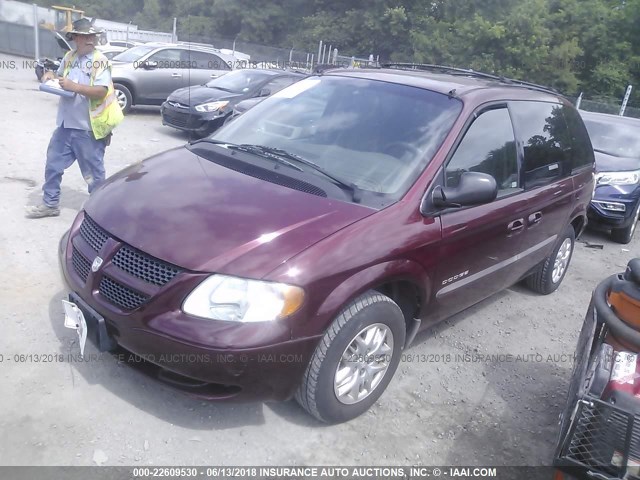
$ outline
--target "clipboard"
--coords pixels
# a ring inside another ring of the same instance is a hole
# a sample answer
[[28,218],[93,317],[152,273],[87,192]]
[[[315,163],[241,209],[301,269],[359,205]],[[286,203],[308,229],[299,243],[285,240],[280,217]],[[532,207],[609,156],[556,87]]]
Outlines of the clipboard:
[[57,82],[49,80],[39,85],[39,90],[44,92],[53,94],[68,98],[75,96],[75,92],[65,90],[58,86]]

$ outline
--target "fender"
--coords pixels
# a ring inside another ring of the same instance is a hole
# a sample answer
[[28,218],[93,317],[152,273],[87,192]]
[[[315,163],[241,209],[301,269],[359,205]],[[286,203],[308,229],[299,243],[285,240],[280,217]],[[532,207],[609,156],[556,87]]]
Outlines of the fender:
[[318,307],[315,312],[311,312],[308,321],[294,329],[294,337],[314,335],[320,330],[325,331],[338,314],[342,308],[359,295],[366,291],[386,283],[397,281],[406,281],[417,286],[421,296],[421,304],[425,306],[427,299],[431,296],[432,283],[427,273],[420,264],[408,259],[400,259],[373,265],[352,275],[337,285]]

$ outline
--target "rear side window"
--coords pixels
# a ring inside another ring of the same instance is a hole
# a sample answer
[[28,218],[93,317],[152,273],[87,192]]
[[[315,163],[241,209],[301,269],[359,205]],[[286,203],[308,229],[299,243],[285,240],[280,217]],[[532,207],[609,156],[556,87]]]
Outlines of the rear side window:
[[563,112],[571,137],[572,142],[571,161],[572,170],[586,166],[591,166],[594,162],[594,158],[592,146],[589,134],[583,121],[579,113],[574,109],[564,105]]
[[498,196],[507,195],[519,189],[517,157],[514,134],[508,109],[504,107],[487,111],[481,114],[472,124],[467,131],[446,168],[446,187],[457,187],[461,174],[468,171],[485,173],[494,176],[498,186]]
[[572,140],[563,113],[563,105],[552,103],[520,101],[511,103],[510,107],[514,120],[517,135],[523,141],[524,159],[523,164],[525,189],[549,184],[561,177],[569,174],[571,170],[571,160]]

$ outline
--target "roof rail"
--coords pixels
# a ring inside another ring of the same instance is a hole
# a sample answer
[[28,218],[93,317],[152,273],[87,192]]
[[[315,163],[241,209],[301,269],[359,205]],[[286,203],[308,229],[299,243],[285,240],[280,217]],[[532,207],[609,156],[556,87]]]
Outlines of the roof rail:
[[437,71],[449,73],[455,75],[464,75],[494,80],[505,84],[522,86],[528,88],[558,95],[562,95],[559,91],[554,88],[524,81],[477,71],[470,69],[466,69],[441,65],[429,64],[401,63],[386,63],[381,66],[384,68],[394,68],[414,70],[433,71]]

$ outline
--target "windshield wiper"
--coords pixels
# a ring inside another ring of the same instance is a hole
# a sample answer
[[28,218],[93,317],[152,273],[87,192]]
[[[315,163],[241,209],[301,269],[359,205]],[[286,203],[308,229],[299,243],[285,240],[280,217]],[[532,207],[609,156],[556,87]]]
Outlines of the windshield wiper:
[[[300,156],[279,148],[260,145],[243,144],[239,146],[254,149],[258,149],[268,154],[298,162],[309,167],[328,178],[340,187],[351,192],[353,201],[359,203],[362,196],[362,191],[357,185],[351,182],[347,182],[337,177],[316,164]],[[302,171],[298,166],[297,168]]]
[[594,152],[602,153],[608,155],[618,157],[620,157],[621,156],[615,153],[599,149],[595,148],[594,147]]
[[227,144],[229,148],[249,153],[263,157],[275,160],[280,163],[288,166],[298,171],[303,171],[303,169],[287,160],[280,155],[274,153],[269,151],[268,147],[263,147],[259,145],[243,144],[239,145],[231,144]]

